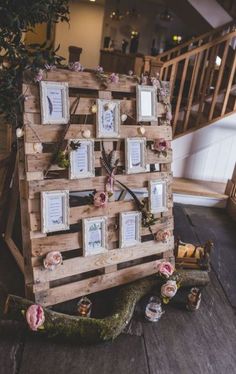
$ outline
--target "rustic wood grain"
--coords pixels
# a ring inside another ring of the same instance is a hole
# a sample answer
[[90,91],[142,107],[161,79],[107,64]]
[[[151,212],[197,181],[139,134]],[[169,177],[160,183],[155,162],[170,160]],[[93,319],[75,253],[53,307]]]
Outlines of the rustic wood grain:
[[[21,370],[18,374],[39,374],[52,373],[63,374],[66,372],[73,374],[83,373],[90,374],[119,374],[124,373],[149,374],[147,361],[145,354],[145,345],[142,337],[138,337],[122,335],[113,342],[87,347],[81,347],[74,345],[53,343],[45,340],[39,340],[32,338],[28,338],[22,360]],[[55,356],[61,359],[55,360]],[[126,348],[128,344],[129,349]]]
[[[59,141],[63,131],[63,125],[40,125],[40,120],[38,115],[25,113],[24,117],[24,121],[29,124],[25,130],[25,141],[29,143],[39,142],[44,143],[51,143]],[[144,125],[145,132],[145,136],[148,140],[152,140],[158,138],[164,138],[167,140],[172,140],[172,131],[170,126],[156,126]],[[95,125],[89,123],[85,124],[71,124],[65,138],[67,140],[72,139],[83,138],[83,131],[87,129],[91,131],[91,138],[95,138]],[[124,124],[120,126],[120,138],[133,137],[138,136],[138,125],[126,125]],[[118,140],[117,138],[114,138],[114,142]]]
[[35,291],[37,288],[39,283],[47,282],[78,274],[84,273],[89,271],[98,269],[110,266],[140,258],[146,257],[157,254],[162,253],[168,250],[173,248],[173,236],[168,244],[158,243],[152,241],[131,247],[130,248],[110,250],[105,253],[93,256],[81,257],[65,260],[61,266],[53,272],[47,270],[40,266],[34,268],[34,280],[36,284],[34,287]]

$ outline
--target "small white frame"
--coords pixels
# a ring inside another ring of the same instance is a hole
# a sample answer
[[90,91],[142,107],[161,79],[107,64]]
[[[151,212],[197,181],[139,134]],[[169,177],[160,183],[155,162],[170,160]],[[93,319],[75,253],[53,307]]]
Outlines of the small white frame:
[[[42,124],[67,124],[70,118],[69,107],[69,101],[68,84],[69,83],[65,82],[40,81],[40,98],[41,116],[41,120]],[[55,112],[52,108],[56,108]]]
[[[120,135],[120,102],[119,100],[115,100],[97,99],[97,106],[96,129],[96,137],[99,138],[118,138]],[[106,122],[104,127],[104,121],[107,121],[107,125]],[[106,118],[105,116],[106,113]]]
[[164,212],[168,210],[167,203],[167,181],[165,180],[152,180],[148,182],[149,197],[148,202],[149,200],[149,208],[150,212],[154,214],[156,213],[160,213]]
[[147,172],[146,161],[146,138],[142,138],[139,137],[135,138],[126,138],[125,141],[125,169],[127,174],[131,174]]
[[[129,211],[131,212],[120,213],[119,220],[119,234],[120,248],[124,248],[132,246],[139,245],[141,242],[141,236],[140,232],[141,222],[141,212],[137,211]],[[134,230],[134,232],[131,231]]]
[[[107,251],[106,244],[107,240],[106,239],[107,221],[107,217],[101,216],[103,217],[98,217],[86,218],[82,220],[83,238],[83,256],[87,256],[94,255],[106,252]],[[100,232],[100,234],[96,234],[99,237],[94,236],[95,234],[94,235],[93,233],[93,238],[91,238],[91,231],[96,231],[96,227],[94,226],[98,226],[97,227]],[[91,230],[92,227],[94,227],[94,230]],[[97,240],[94,239],[99,239]]]
[[137,85],[136,90],[136,101],[137,121],[140,122],[145,122],[156,121],[158,120],[157,115],[157,90],[155,86],[139,85]]
[[[70,157],[69,176],[70,179],[80,179],[94,177],[95,175],[95,167],[94,144],[94,140],[88,139],[90,140],[78,139],[70,139],[69,144],[72,142],[80,143],[80,147],[76,150],[70,150],[70,154],[69,152]],[[83,156],[82,151],[83,149],[85,153],[87,154]],[[84,165],[83,167],[83,163],[84,161]]]
[[69,190],[59,190],[57,191],[45,191],[41,192],[41,229],[43,233],[47,233],[52,232],[67,230],[69,229]]

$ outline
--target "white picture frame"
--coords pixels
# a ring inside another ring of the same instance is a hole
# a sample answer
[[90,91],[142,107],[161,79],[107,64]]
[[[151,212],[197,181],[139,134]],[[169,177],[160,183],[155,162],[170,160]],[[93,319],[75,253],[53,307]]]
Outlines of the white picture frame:
[[70,118],[69,107],[69,100],[68,83],[66,82],[41,81],[39,86],[40,88],[40,96],[41,118],[41,124],[67,124]]
[[125,141],[125,169],[127,174],[131,174],[147,172],[146,161],[146,138],[136,137],[138,138],[126,138]]
[[78,143],[81,145],[75,150],[70,150],[69,157],[70,161],[69,172],[69,179],[80,179],[94,177],[95,175],[95,163],[94,144],[94,140],[90,139],[70,139],[69,144],[72,142]]
[[150,180],[148,184],[149,198],[148,200],[149,204],[149,211],[154,214],[156,213],[160,213],[164,212],[168,210],[167,203],[167,181],[163,180]]
[[99,254],[107,251],[106,245],[107,218],[103,216],[99,217],[86,218],[82,220],[83,240],[83,256],[89,256]]
[[41,192],[41,231],[44,233],[48,233],[52,232],[68,230],[69,228],[69,190],[59,190],[57,191],[45,191]]
[[115,100],[97,99],[97,106],[96,129],[96,138],[118,138],[120,135],[120,100]]
[[136,101],[137,121],[140,122],[147,122],[156,121],[158,120],[157,113],[157,90],[155,86],[140,85],[136,85]]
[[119,234],[120,248],[124,248],[132,246],[139,245],[141,242],[141,212],[137,211],[132,211],[128,212],[120,213],[119,218]]

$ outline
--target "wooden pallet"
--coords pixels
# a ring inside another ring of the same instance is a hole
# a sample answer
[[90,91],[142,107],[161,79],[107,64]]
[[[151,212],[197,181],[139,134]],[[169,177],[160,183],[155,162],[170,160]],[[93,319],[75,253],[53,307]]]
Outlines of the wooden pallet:
[[[92,205],[70,205],[69,221],[70,229],[65,232],[45,234],[41,232],[40,211],[40,195],[41,191],[66,190],[73,192],[92,190],[104,190],[106,176],[100,162],[101,150],[101,139],[95,139],[95,166],[96,176],[88,179],[72,180],[68,178],[68,171],[60,168],[56,165],[50,165],[55,147],[62,136],[64,125],[42,125],[40,114],[39,87],[35,84],[24,84],[23,86],[23,92],[27,92],[24,114],[24,140],[20,140],[19,155],[19,183],[23,245],[24,271],[27,297],[45,306],[56,304],[67,300],[129,282],[154,273],[154,263],[157,258],[173,258],[174,241],[172,235],[168,243],[158,243],[151,238],[148,228],[142,227],[141,232],[142,243],[138,246],[123,249],[119,248],[119,213],[128,211],[137,210],[133,201],[111,201],[106,208],[97,208]],[[93,72],[71,72],[64,69],[45,73],[44,80],[62,82],[68,82],[70,106],[80,94],[79,104],[71,120],[71,124],[65,139],[81,138],[84,130],[88,128],[91,132],[91,137],[95,138],[95,115],[91,115],[91,106],[97,98],[111,98],[121,100],[121,111],[127,113],[133,118],[136,118],[136,82],[129,78],[122,78],[118,84],[111,84],[104,90]],[[124,174],[124,138],[140,136],[137,131],[138,125],[134,119],[128,119],[121,127],[121,135],[120,139],[104,140],[105,150],[112,150],[116,141],[119,158],[119,173],[116,178],[130,188],[142,188],[148,186],[148,181],[156,179],[167,180],[168,200],[168,211],[154,215],[160,220],[152,227],[154,232],[160,229],[169,229],[173,234],[172,195],[172,177],[171,168],[172,154],[171,149],[165,158],[147,149],[147,163],[151,165],[159,164],[161,169],[157,172],[150,172],[128,175]],[[95,216],[106,216],[108,223],[108,252],[83,258],[82,244],[81,219]],[[157,138],[172,139],[172,133],[171,126],[148,122],[145,126],[145,135],[147,142]],[[43,266],[42,260],[47,253],[55,250],[60,251],[63,256],[63,264],[53,271],[46,270]],[[43,144],[43,150],[39,153],[35,151],[35,143]],[[50,167],[46,179],[42,172]],[[160,114],[159,122],[165,118]],[[87,123],[83,124],[86,116]]]

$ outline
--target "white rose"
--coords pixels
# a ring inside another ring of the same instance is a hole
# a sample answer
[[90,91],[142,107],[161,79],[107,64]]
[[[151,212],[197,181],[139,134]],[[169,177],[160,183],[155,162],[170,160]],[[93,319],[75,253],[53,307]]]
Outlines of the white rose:
[[16,131],[16,136],[17,138],[21,138],[24,134],[24,132],[22,128],[17,128]]
[[170,298],[174,297],[176,293],[178,288],[177,287],[176,281],[170,280],[169,280],[164,284],[162,285],[161,289],[161,293],[162,297]]
[[52,251],[47,254],[43,261],[44,267],[46,269],[50,270],[54,270],[57,266],[62,264],[62,256],[60,252],[56,251]]

